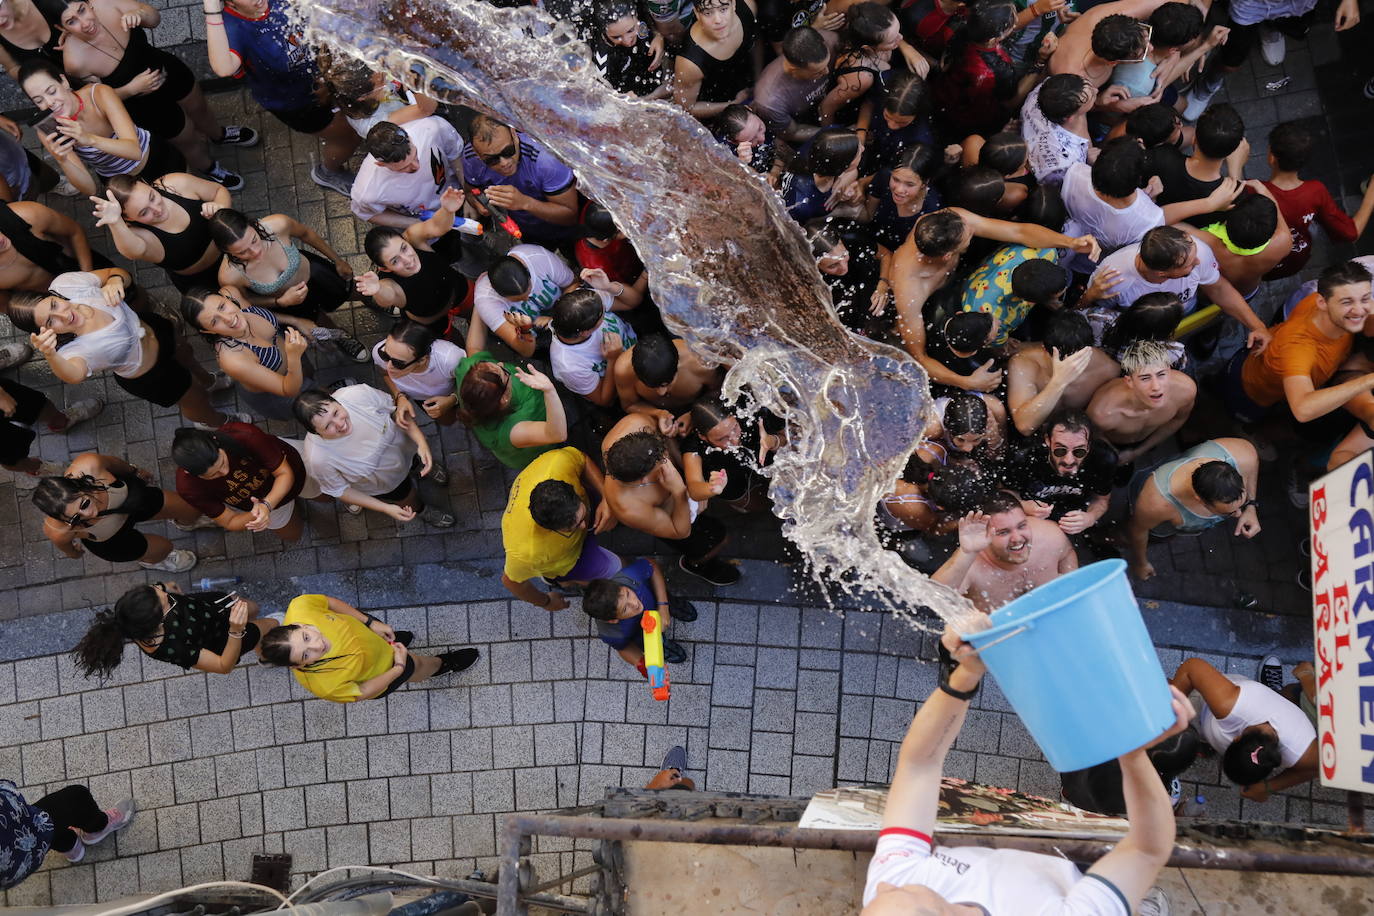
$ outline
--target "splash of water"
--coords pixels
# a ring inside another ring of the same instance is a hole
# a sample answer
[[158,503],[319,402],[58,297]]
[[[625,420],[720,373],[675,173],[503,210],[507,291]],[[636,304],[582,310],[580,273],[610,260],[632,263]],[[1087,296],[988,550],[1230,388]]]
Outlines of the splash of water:
[[753,402],[788,420],[789,440],[769,468],[770,494],[787,536],[803,551],[819,581],[898,610],[926,604],[948,620],[972,610],[964,599],[907,567],[877,540],[873,508],[892,487],[921,432],[931,404],[925,372],[902,351],[855,336],[840,324],[804,238],[771,190],[680,108],[614,93],[590,62],[591,56],[569,29],[535,8],[498,9],[478,0],[329,0],[302,5],[311,40],[360,57],[421,92],[488,111],[536,138],[576,172],[580,187],[608,208],[649,267],[651,292],[668,326],[708,360],[734,364],[725,381],[727,397],[746,392]]

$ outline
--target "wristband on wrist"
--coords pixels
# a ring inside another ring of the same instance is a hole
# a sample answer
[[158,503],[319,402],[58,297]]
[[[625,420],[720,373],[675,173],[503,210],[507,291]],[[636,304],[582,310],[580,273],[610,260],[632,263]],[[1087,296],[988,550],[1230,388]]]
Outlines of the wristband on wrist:
[[246,635],[246,630],[241,630],[236,632],[232,631],[227,634],[231,638],[238,639],[242,639]]
[[966,691],[960,691],[954,688],[946,682],[939,682],[938,689],[948,695],[956,699],[967,702],[971,700],[978,692],[980,685],[976,685],[973,689]]
[[374,622],[378,622],[377,618],[370,614],[365,613],[365,626],[370,628]]

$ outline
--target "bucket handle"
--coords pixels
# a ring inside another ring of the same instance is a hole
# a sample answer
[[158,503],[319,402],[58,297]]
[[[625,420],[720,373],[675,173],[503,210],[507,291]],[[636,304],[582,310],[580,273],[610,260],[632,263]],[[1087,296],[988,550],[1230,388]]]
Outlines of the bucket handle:
[[977,650],[981,655],[982,652],[1030,629],[1029,625],[1023,625],[979,647]]

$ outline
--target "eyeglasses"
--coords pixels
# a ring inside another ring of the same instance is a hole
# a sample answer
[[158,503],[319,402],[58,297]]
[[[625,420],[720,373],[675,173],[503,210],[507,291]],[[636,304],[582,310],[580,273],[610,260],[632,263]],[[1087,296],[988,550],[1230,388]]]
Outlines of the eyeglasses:
[[1141,23],[1143,31],[1143,46],[1139,57],[1119,60],[1115,63],[1139,63],[1145,61],[1149,52],[1153,29],[1151,25],[1147,23]]
[[396,369],[404,369],[409,367],[419,361],[424,357],[418,356],[409,360],[403,360],[390,356],[384,346],[378,349],[378,355]]
[[1054,457],[1061,458],[1071,453],[1075,458],[1080,459],[1085,458],[1089,451],[1088,447],[1082,446],[1076,447],[1071,450],[1063,446],[1056,446],[1051,449],[1051,452]]
[[506,147],[496,153],[486,154],[479,154],[478,157],[482,162],[489,166],[495,165],[503,160],[514,158],[518,152],[518,144],[513,141]]
[[82,497],[78,503],[78,510],[70,516],[65,518],[58,519],[71,527],[83,527],[89,523],[86,517],[82,514],[92,506],[92,501],[90,497]]

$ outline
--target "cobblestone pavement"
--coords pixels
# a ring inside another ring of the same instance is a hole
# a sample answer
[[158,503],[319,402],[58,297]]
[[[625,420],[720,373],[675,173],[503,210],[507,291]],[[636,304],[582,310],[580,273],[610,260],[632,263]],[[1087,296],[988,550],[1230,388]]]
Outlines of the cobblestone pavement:
[[[76,902],[224,876],[245,877],[254,851],[290,851],[298,875],[345,863],[399,863],[454,876],[491,863],[501,814],[590,802],[607,786],[643,784],[669,745],[682,743],[704,788],[799,794],[834,785],[886,781],[914,704],[934,686],[931,639],[889,616],[854,608],[843,617],[819,606],[769,519],[732,519],[746,575],[741,585],[718,592],[670,570],[670,586],[697,601],[702,618],[677,629],[691,662],[672,669],[673,700],[657,705],[627,667],[613,659],[575,608],[553,615],[507,599],[499,586],[496,532],[509,476],[454,426],[441,434],[458,528],[445,532],[312,504],[307,534],[296,546],[219,530],[166,534],[203,557],[183,582],[206,575],[242,575],[245,591],[271,609],[303,590],[334,593],[417,633],[420,646],[479,645],[485,657],[473,671],[348,708],[305,698],[287,674],[246,663],[229,676],[175,675],[176,669],[132,656],[108,686],[79,678],[62,655],[98,607],[149,576],[94,559],[65,560],[40,536],[36,514],[0,471],[0,623],[0,731],[12,737],[0,751],[0,768],[33,795],[71,780],[86,780],[102,799],[136,795],[143,809],[133,826],[76,866],[52,865],[4,897],[6,903]],[[1159,576],[1140,589],[1166,671],[1192,653],[1244,674],[1274,644],[1288,663],[1303,659],[1309,598],[1291,582],[1302,560],[1295,546],[1302,515],[1285,503],[1281,475],[1266,465],[1262,503],[1263,535],[1253,544],[1237,542],[1224,530],[1151,550]],[[1255,148],[1251,174],[1263,175],[1263,137],[1278,118],[1309,117],[1329,137],[1372,139],[1367,107],[1353,108],[1369,65],[1343,56],[1371,26],[1338,40],[1322,25],[1306,45],[1292,41],[1283,91],[1264,88],[1284,73],[1258,63],[1233,78],[1227,89],[1247,121]],[[315,141],[289,133],[237,91],[210,98],[221,118],[263,130],[261,148],[224,151],[223,160],[248,180],[236,204],[249,213],[288,212],[320,231],[362,271],[361,230],[343,198],[308,181]],[[949,759],[952,774],[1054,796],[1058,780],[990,682]],[[177,415],[127,398],[115,385],[94,379],[71,398],[100,394],[110,403],[101,419],[67,437],[41,435],[40,454],[53,461],[90,448],[118,454],[173,479],[164,451]],[[1214,759],[1187,774],[1217,817],[1343,823],[1342,793],[1305,786],[1258,806],[1221,784]],[[1327,143],[1316,171],[1352,203],[1370,163],[1370,143]],[[168,6],[157,40],[172,45],[200,22],[180,4]],[[364,342],[374,341],[388,320],[360,307],[339,315]],[[544,841],[535,857],[546,875],[573,867],[573,846]],[[66,399],[41,360],[20,368],[18,379]],[[372,370],[323,358],[319,376],[372,378]],[[1225,608],[1242,584],[1269,613],[1246,614]],[[176,301],[156,271],[143,269],[138,278],[169,306]],[[653,553],[650,539],[622,532],[614,546],[627,553]],[[55,198],[47,202],[91,226],[86,201]],[[300,435],[289,422],[264,424],[277,434]],[[103,232],[91,232],[94,244],[113,254]]]

